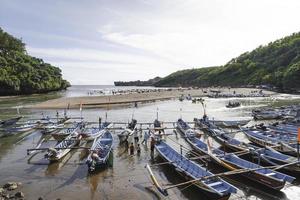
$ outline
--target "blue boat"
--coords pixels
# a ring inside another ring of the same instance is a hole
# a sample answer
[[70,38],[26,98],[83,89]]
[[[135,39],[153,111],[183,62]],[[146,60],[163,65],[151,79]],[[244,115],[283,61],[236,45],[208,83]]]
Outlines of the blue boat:
[[300,127],[295,124],[285,124],[281,123],[283,124],[276,124],[267,126],[269,129],[277,132],[280,132],[288,134],[297,135],[298,133],[298,128]]
[[69,125],[71,127],[67,127],[63,129],[59,129],[59,131],[57,132],[52,132],[51,135],[55,140],[59,141],[59,142],[64,140],[66,138],[71,134],[75,133],[75,132],[79,134],[79,132],[80,134],[85,127],[86,126],[86,122],[81,121],[79,122],[75,122]]
[[253,130],[249,129],[241,128],[241,131],[247,136],[248,140],[257,145],[262,146],[260,147],[265,147],[269,146],[282,153],[287,154],[294,156],[297,156],[297,150],[296,137],[291,137],[288,135],[283,135],[274,133],[266,132],[259,130]]
[[[260,148],[260,147],[242,142],[226,134],[220,134],[213,138],[226,149],[233,150],[231,151],[238,152],[248,152],[249,155],[251,155],[252,159],[257,159],[257,161],[262,161],[267,164],[270,165],[274,166],[285,165],[295,163],[297,162],[297,158],[279,152],[269,147]],[[300,172],[300,168],[299,164],[289,165],[283,168],[291,172]]]
[[93,172],[103,167],[107,164],[110,152],[112,151],[113,139],[112,135],[110,131],[106,130],[102,135],[95,139],[92,146],[90,150],[90,153],[87,159],[86,163],[88,167],[88,171],[91,172]]
[[22,117],[23,116],[18,116],[20,117],[9,118],[11,119],[0,120],[0,127],[2,128],[16,124],[16,122],[20,120]]
[[295,172],[299,173],[300,171],[300,164],[298,162],[298,159],[292,156],[291,156],[284,154],[281,153],[271,148],[265,147],[267,148],[258,149],[254,152],[254,156],[255,154],[259,160],[260,159],[266,163],[267,163],[274,166],[286,165],[288,164],[297,163],[297,164],[292,165],[284,167],[284,169],[289,171],[291,172]]
[[187,123],[181,119],[178,119],[176,123],[177,127],[177,129],[183,133],[183,134],[194,135],[195,135],[195,134],[194,130],[190,127],[188,123]]
[[105,123],[101,123],[98,127],[85,127],[81,133],[82,137],[86,140],[88,141],[92,141],[96,138],[103,134],[103,132],[105,132],[108,127],[109,129],[112,125],[112,124],[108,122],[103,122]]
[[[213,175],[211,172],[192,161],[180,154],[167,144],[162,141],[155,145],[157,151],[161,157],[170,163],[170,165],[174,166],[179,173],[188,179],[191,180],[201,179],[202,176],[203,180],[200,180],[194,183],[197,187],[211,196],[211,197],[216,198],[228,199],[232,193],[236,193],[237,189],[233,186],[222,179]],[[214,177],[209,178],[203,178],[210,176]]]
[[292,182],[295,178],[279,172],[274,171],[270,169],[264,168],[261,166],[251,162],[245,160],[240,158],[232,153],[226,153],[219,149],[212,148],[212,147],[208,148],[207,144],[203,142],[199,139],[193,136],[185,135],[187,142],[191,145],[193,149],[201,154],[211,157],[213,161],[229,170],[245,170],[246,173],[240,173],[244,176],[265,186],[269,188],[277,190],[281,190],[284,186],[286,182]]

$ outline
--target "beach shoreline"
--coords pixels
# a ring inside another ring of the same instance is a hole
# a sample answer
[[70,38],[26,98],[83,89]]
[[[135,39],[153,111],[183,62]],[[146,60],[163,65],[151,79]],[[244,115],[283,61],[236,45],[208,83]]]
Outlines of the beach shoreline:
[[[258,91],[261,89],[249,88],[215,88],[187,89],[177,88],[177,89],[158,91],[152,91],[141,93],[118,94],[116,95],[94,96],[68,97],[63,97],[46,101],[32,105],[26,106],[33,109],[62,109],[69,108],[73,109],[75,108],[79,108],[81,104],[85,108],[105,108],[132,105],[136,103],[145,103],[157,101],[166,100],[177,98],[183,95],[185,96],[189,95],[193,97],[204,97],[208,95],[208,94],[212,94],[211,90],[218,90],[222,93],[226,93],[231,94],[234,92],[240,94],[247,95],[254,91]],[[264,94],[271,95],[275,92],[267,91],[263,91]]]

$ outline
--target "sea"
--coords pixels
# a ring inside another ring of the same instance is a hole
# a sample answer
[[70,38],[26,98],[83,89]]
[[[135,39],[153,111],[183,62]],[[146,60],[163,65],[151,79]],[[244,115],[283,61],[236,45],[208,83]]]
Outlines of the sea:
[[[170,199],[209,200],[208,196],[192,184],[170,189],[168,197],[162,197],[153,186],[148,173],[145,167],[147,163],[152,164],[163,162],[156,152],[154,158],[150,155],[149,145],[141,145],[141,154],[129,155],[124,146],[120,145],[117,136],[118,130],[112,131],[114,138],[113,151],[110,157],[109,166],[93,174],[89,174],[85,162],[88,153],[86,149],[73,150],[59,162],[50,164],[44,157],[45,151],[33,156],[27,156],[27,149],[32,148],[44,137],[39,130],[0,138],[0,186],[10,181],[22,182],[21,189],[24,193],[26,199],[34,200],[39,198],[48,199],[96,200],[101,199],[123,200],[127,199],[131,200]],[[115,122],[126,123],[134,119],[141,123],[152,123],[157,117],[161,121],[165,122],[166,126],[173,127],[176,120],[181,118],[188,122],[192,122],[194,118],[201,118],[204,113],[203,106],[199,103],[193,103],[187,100],[181,101],[175,99],[151,102],[128,107],[84,109],[80,112],[79,108],[68,110],[67,114],[76,120],[81,114],[86,121],[97,122],[99,117],[109,122]],[[157,89],[152,87],[139,87],[91,86],[73,86],[64,91],[42,94],[0,98],[0,119],[21,115],[25,116],[20,123],[35,119],[39,119],[43,116],[51,116],[55,118],[57,111],[61,117],[64,111],[47,109],[43,110],[29,108],[28,106],[39,102],[62,97],[73,97],[84,96],[107,95],[117,91],[129,92],[138,89]],[[259,123],[270,123],[274,121],[254,121],[251,116],[252,109],[258,109],[268,106],[279,106],[300,104],[300,95],[277,94],[270,97],[246,98],[222,98],[218,99],[204,98],[206,113],[211,119],[220,120],[251,119],[249,126]],[[297,178],[294,184],[288,184],[279,192],[271,191],[241,176],[226,177],[226,181],[238,188],[238,192],[231,195],[230,199],[252,200],[285,200],[289,199],[295,200],[300,198],[300,174],[291,174]],[[184,182],[186,180],[171,166],[166,164],[151,167],[155,176],[161,185],[168,186]],[[184,146],[183,154],[190,154],[190,147],[181,136],[170,129],[165,132],[169,135],[164,139],[169,144],[180,152],[180,145]],[[224,107],[231,99],[241,102],[241,107],[231,109]],[[246,136],[235,130],[229,130],[234,137],[247,142]],[[215,173],[227,171],[217,166],[211,165],[208,169]],[[53,139],[49,139],[46,145],[50,147],[56,143]],[[91,143],[85,143],[85,147],[89,147]],[[214,146],[218,147],[217,143],[213,142]]]

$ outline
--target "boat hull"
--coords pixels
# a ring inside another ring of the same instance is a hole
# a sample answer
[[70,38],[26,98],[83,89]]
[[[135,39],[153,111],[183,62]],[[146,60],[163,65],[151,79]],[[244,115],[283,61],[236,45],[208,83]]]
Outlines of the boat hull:
[[[213,199],[224,200],[228,200],[231,195],[231,194],[226,195],[222,196],[212,191],[206,186],[199,181],[193,184],[193,185],[203,192],[208,196]],[[192,179],[192,177],[191,177],[186,174],[181,170],[180,170],[174,166],[172,166],[180,176],[181,176],[187,181]],[[169,162],[169,160],[165,158],[162,154],[158,153],[158,154],[164,161]]]
[[[242,173],[241,175],[252,180],[261,184],[271,189],[277,190],[281,190],[284,186],[285,184],[286,183],[282,181],[278,181],[268,177],[255,172],[256,171],[250,171],[252,172]],[[227,160],[221,160],[225,163],[217,163],[220,165],[229,170],[234,170],[241,169],[239,166],[235,165],[230,162],[225,161]]]
[[[261,184],[262,185],[268,188],[275,190],[280,190],[284,187],[285,183],[284,181],[280,181],[258,173],[251,171],[249,172],[240,174],[243,176]],[[215,158],[211,159],[217,164],[227,169],[232,171],[233,170],[242,169],[239,166],[227,161],[224,159],[218,158],[220,159],[213,159]],[[194,150],[202,155],[208,155],[207,152],[206,152],[198,147],[192,142],[188,139],[187,140],[190,145],[191,143],[191,145]]]
[[258,138],[256,138],[247,134],[245,134],[249,141],[261,147],[271,147],[276,150],[282,153],[294,156],[297,156],[297,152],[292,148],[289,148],[288,146],[281,144],[278,143],[276,144],[272,142],[266,140],[262,140]]
[[[94,142],[90,150],[91,152],[87,159],[86,163],[88,167],[88,172],[91,173],[92,173],[107,166],[107,165],[109,162],[110,153],[112,152],[113,138],[111,132],[107,131],[97,138],[95,138]],[[96,157],[92,156],[96,153]]]
[[51,162],[57,162],[59,161],[64,157],[73,149],[70,149],[80,144],[80,143],[79,139],[78,141],[75,141],[72,145],[68,146],[68,149],[64,149],[57,154],[58,155],[53,156],[49,156],[48,159]]

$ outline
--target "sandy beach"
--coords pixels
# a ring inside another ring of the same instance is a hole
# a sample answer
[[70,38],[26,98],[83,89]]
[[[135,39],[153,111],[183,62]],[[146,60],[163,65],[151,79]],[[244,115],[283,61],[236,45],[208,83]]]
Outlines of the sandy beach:
[[[64,97],[56,99],[50,100],[30,106],[30,108],[41,109],[62,109],[67,108],[68,104],[70,108],[79,108],[81,103],[84,108],[104,108],[131,105],[135,102],[140,103],[144,103],[151,102],[159,100],[166,100],[174,98],[178,98],[182,95],[189,95],[189,94],[193,97],[203,97],[209,94],[211,94],[210,90],[217,90],[214,88],[206,88],[204,89],[173,89],[170,91],[152,91],[141,93],[134,93],[113,95],[101,96],[93,96],[71,97]],[[232,89],[224,88],[217,88],[217,89],[223,93],[232,94],[234,90],[236,93],[241,94],[247,95],[251,93],[251,91],[259,91],[259,89],[247,88],[230,88]],[[273,94],[273,92],[267,91],[262,91],[266,94]]]

